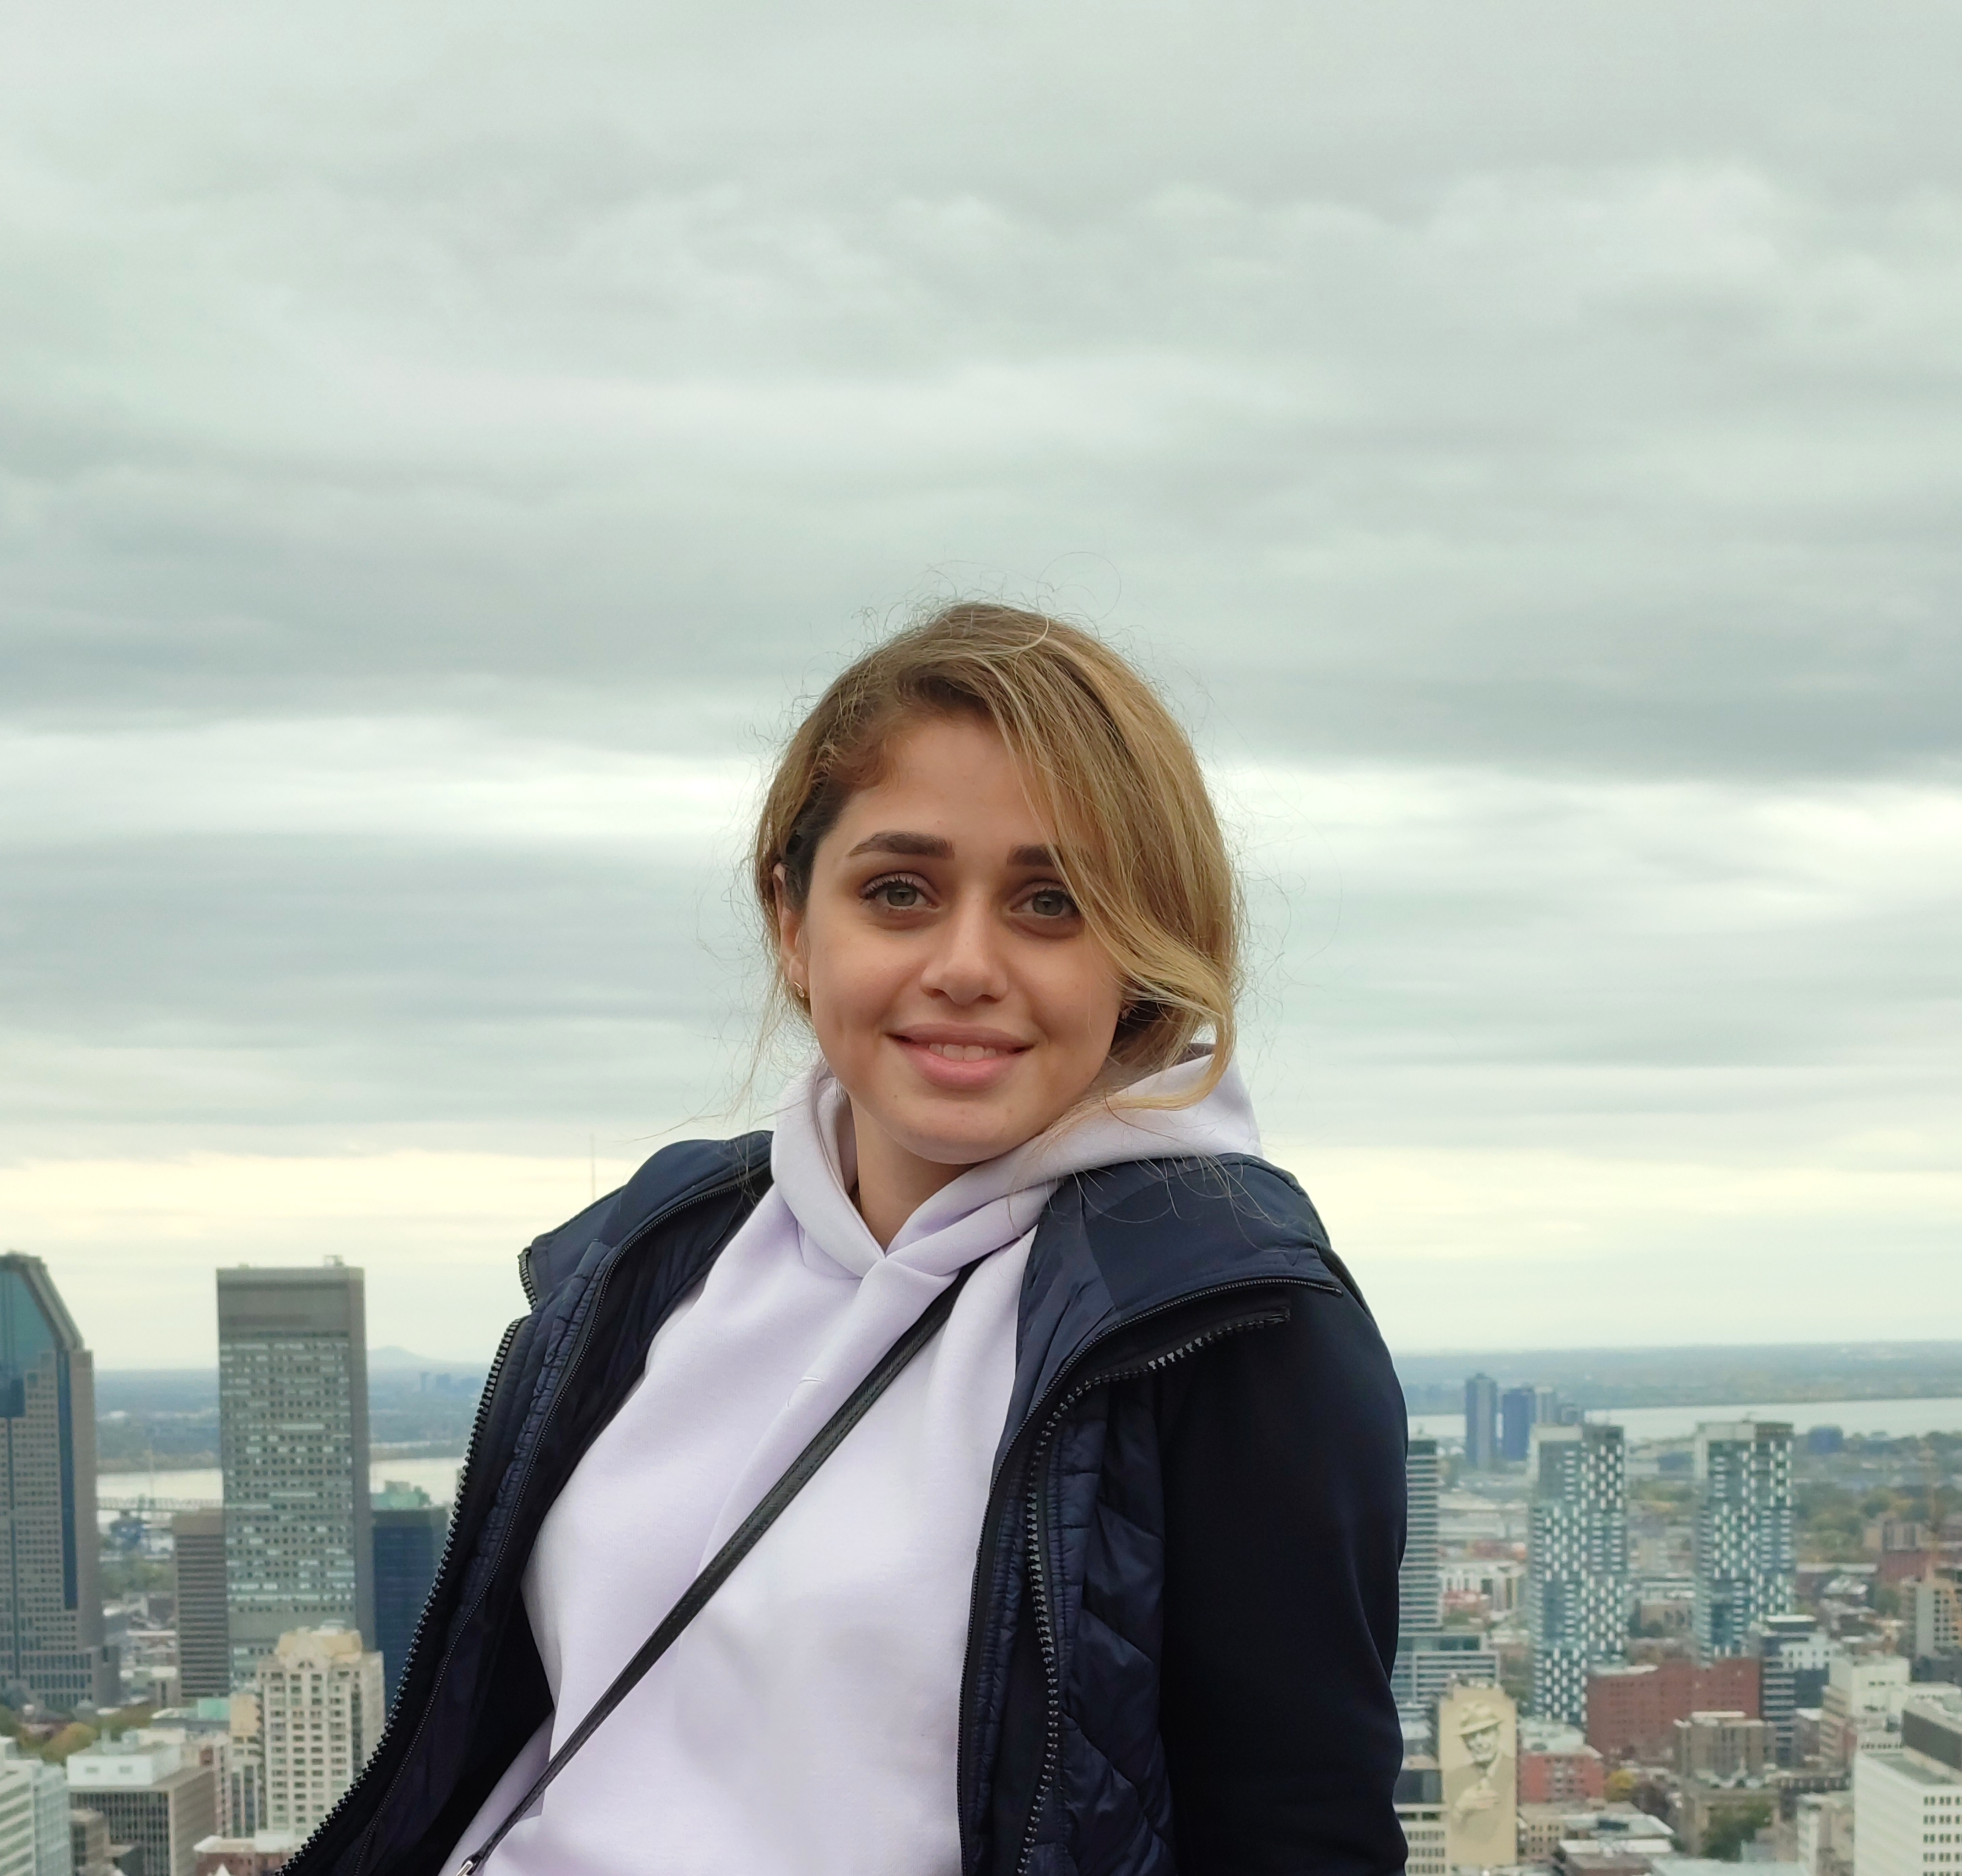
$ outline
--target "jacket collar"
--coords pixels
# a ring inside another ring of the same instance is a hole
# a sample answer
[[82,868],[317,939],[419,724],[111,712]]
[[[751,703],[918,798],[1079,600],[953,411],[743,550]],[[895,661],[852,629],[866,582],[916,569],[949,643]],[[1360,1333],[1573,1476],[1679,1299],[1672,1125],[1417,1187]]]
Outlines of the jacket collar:
[[1001,1453],[1061,1377],[1096,1345],[1203,1296],[1257,1285],[1302,1285],[1332,1291],[1345,1287],[1318,1214],[1299,1186],[1284,1172],[1252,1156],[1134,1161],[1065,1179],[1052,1197],[1037,1232],[1024,1279],[1018,1326],[1017,1374]]

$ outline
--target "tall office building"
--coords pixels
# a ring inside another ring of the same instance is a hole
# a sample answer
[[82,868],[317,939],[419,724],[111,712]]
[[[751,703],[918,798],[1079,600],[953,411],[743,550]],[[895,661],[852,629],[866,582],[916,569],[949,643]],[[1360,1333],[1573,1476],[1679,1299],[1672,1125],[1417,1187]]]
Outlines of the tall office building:
[[96,1511],[96,1428],[91,1358],[40,1259],[13,1252],[0,1255],[0,1697],[17,1706],[29,1699],[64,1712],[82,1702],[113,1705],[117,1676],[104,1648]]
[[363,1273],[332,1262],[319,1268],[223,1268],[218,1272],[222,1459],[225,1506],[230,1683],[250,1685],[258,1663],[289,1630],[337,1623],[369,1638],[375,1633]]
[[180,1699],[186,1702],[225,1697],[231,1689],[224,1517],[221,1511],[195,1511],[177,1514],[171,1520]]
[[1442,1618],[1439,1510],[1441,1465],[1436,1439],[1414,1437],[1406,1440],[1407,1536],[1399,1574],[1399,1619],[1398,1651],[1392,1670],[1392,1688],[1400,1707],[1412,1708],[1419,1701],[1413,1677],[1413,1657],[1440,1630]]
[[1793,1431],[1787,1423],[1739,1421],[1703,1424],[1695,1431],[1693,1464],[1698,1495],[1694,1537],[1694,1633],[1698,1657],[1703,1661],[1746,1651],[1751,1627],[1768,1616],[1791,1613],[1794,1599],[1796,1554],[1791,1472]]
[[1465,1385],[1465,1450],[1466,1466],[1474,1470],[1490,1470],[1495,1466],[1497,1456],[1498,1388],[1494,1379],[1479,1373],[1468,1378]]
[[0,1876],[72,1876],[73,1865],[68,1781],[62,1767],[24,1754],[14,1740],[0,1738]]
[[1499,1405],[1499,1444],[1500,1456],[1508,1463],[1523,1463],[1529,1460],[1532,1429],[1537,1421],[1539,1390],[1529,1386],[1507,1389],[1500,1396]]
[[1778,1765],[1790,1766],[1796,1763],[1796,1716],[1798,1708],[1821,1707],[1837,1645],[1810,1615],[1791,1613],[1766,1616],[1752,1626],[1747,1652],[1759,1663],[1760,1713],[1769,1731]]
[[114,1842],[141,1846],[146,1876],[194,1876],[197,1842],[215,1831],[218,1814],[218,1778],[212,1767],[196,1763],[179,1735],[161,1731],[140,1730],[101,1740],[72,1754],[65,1763],[71,1802],[101,1815]]
[[310,1833],[350,1785],[375,1747],[386,1714],[380,1654],[364,1649],[359,1636],[344,1629],[292,1632],[281,1637],[274,1651],[260,1658],[256,1672],[261,1725],[265,1827]]
[[1902,1648],[1918,1660],[1946,1664],[1962,1661],[1962,1571],[1950,1568],[1932,1570],[1922,1579],[1911,1579],[1897,1585],[1903,1622]]
[[427,1492],[390,1480],[372,1499],[376,1645],[383,1658],[387,1699],[392,1703],[411,1641],[440,1561],[448,1527],[448,1508],[432,1504]]
[[1903,1708],[1898,1751],[1860,1755],[1853,1766],[1852,1789],[1855,1817],[1853,1852],[1854,1876],[1951,1876],[1962,1860],[1962,1718],[1932,1703],[1912,1700]]
[[1587,1673],[1596,1664],[1619,1661],[1625,1653],[1628,1601],[1625,1441],[1621,1428],[1609,1424],[1538,1426],[1534,1433],[1535,1494],[1529,1515],[1528,1623],[1532,1655],[1532,1701],[1535,1717],[1578,1725],[1585,1722]]

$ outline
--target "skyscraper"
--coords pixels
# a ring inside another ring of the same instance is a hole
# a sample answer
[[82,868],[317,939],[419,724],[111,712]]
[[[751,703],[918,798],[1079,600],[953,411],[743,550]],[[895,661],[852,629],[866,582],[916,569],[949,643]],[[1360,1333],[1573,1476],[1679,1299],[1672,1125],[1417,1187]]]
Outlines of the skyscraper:
[[1532,1429],[1538,1420],[1539,1391],[1529,1386],[1506,1389],[1499,1402],[1500,1456],[1509,1463],[1522,1463],[1529,1460]]
[[1417,1437],[1407,1440],[1406,1472],[1408,1512],[1406,1543],[1399,1574],[1400,1603],[1398,1651],[1392,1673],[1393,1689],[1400,1706],[1412,1706],[1417,1699],[1411,1664],[1424,1637],[1435,1635],[1440,1629],[1442,1613],[1439,1515],[1440,1466],[1436,1440]]
[[[372,1501],[376,1645],[383,1657],[386,1696],[392,1702],[414,1632],[439,1563],[448,1527],[447,1508],[432,1504],[427,1492],[390,1481]],[[1433,1493],[1433,1544],[1435,1549],[1435,1496]]]
[[97,1571],[95,1417],[91,1358],[40,1259],[13,1252],[0,1256],[0,1697],[16,1705],[29,1699],[65,1712],[81,1702],[113,1705],[116,1676],[105,1655]]
[[230,1681],[235,1687],[251,1683],[257,1664],[289,1630],[337,1623],[368,1638],[374,1631],[363,1273],[332,1262],[320,1268],[238,1268],[219,1271],[221,1444],[225,1505]]
[[222,1511],[195,1511],[177,1514],[171,1520],[180,1699],[186,1702],[226,1696],[230,1689],[224,1517]]
[[1792,1610],[1795,1587],[1796,1554],[1791,1475],[1793,1431],[1788,1423],[1736,1421],[1704,1424],[1698,1428],[1694,1444],[1694,1473],[1698,1494],[1695,1536],[1693,1622],[1698,1658],[1702,1661],[1746,1652],[1753,1624]]
[[382,1660],[378,1652],[363,1649],[359,1637],[344,1629],[289,1632],[257,1665],[256,1682],[260,1711],[265,1804],[269,1827],[308,1833],[349,1788],[375,1749],[386,1715]]
[[1532,1654],[1532,1702],[1535,1716],[1576,1725],[1585,1723],[1587,1672],[1593,1664],[1621,1660],[1625,1651],[1628,1600],[1625,1441],[1618,1425],[1583,1424],[1535,1428],[1533,1437],[1536,1485],[1529,1520],[1528,1624]]
[[1465,1388],[1465,1452],[1467,1466],[1475,1470],[1491,1470],[1497,1460],[1498,1389],[1495,1381],[1481,1373],[1468,1378]]

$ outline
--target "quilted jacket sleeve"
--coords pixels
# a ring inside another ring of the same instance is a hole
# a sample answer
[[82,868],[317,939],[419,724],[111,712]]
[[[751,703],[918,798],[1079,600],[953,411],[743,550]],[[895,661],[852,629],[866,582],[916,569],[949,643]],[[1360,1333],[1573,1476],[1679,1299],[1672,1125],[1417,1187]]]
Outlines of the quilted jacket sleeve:
[[1160,1416],[1167,1546],[1161,1728],[1168,1757],[1180,1876],[1280,1876],[1280,1872],[1382,1876],[1403,1868],[1405,1844],[1393,1807],[1402,1736],[1390,1688],[1404,1527],[1404,1413],[1401,1390],[1373,1322],[1352,1297],[1308,1291],[1293,1301],[1289,1322],[1230,1338],[1166,1376]]

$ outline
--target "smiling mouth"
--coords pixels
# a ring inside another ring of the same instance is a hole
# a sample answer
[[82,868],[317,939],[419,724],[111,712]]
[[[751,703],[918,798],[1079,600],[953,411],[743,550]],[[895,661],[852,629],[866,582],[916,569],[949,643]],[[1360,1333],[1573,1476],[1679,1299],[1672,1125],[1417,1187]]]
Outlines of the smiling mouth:
[[1021,1051],[977,1045],[960,1045],[933,1042],[922,1045],[928,1052],[944,1059],[956,1061],[973,1061],[1002,1058]]

